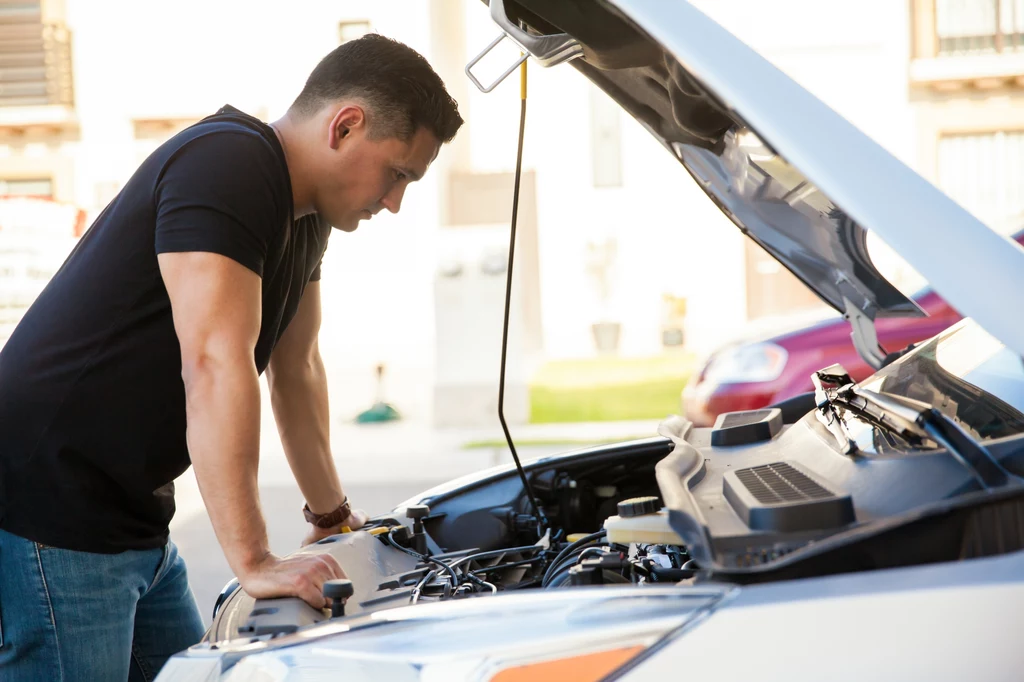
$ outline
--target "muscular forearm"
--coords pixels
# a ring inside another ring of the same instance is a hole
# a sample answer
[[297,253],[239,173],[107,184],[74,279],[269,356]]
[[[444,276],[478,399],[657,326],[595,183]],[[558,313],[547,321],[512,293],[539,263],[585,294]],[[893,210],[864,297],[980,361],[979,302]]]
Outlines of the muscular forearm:
[[218,540],[233,571],[243,577],[270,554],[265,523],[259,506],[257,473],[259,450],[260,397],[257,371],[250,358],[243,355],[239,360],[219,361],[206,355],[183,372],[186,392],[187,440],[193,467]]
[[313,352],[307,360],[286,366],[272,362],[268,374],[272,405],[285,453],[298,484],[311,510],[321,514],[333,511],[345,498],[331,454],[329,428],[329,406],[327,385],[323,364],[318,352]]

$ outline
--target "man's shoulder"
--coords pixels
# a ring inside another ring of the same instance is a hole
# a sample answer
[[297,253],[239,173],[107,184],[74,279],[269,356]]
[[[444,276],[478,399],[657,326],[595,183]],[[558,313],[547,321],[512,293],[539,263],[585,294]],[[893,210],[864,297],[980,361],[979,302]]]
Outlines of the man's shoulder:
[[254,134],[266,138],[274,137],[273,129],[266,123],[257,118],[230,105],[224,105],[214,113],[201,119],[189,128],[201,130],[223,130]]
[[195,123],[168,140],[152,157],[158,165],[154,168],[158,185],[170,182],[192,186],[197,184],[203,186],[214,180],[219,182],[248,177],[287,194],[287,160],[273,129],[257,119],[230,107],[224,107],[216,113]]
[[279,144],[273,131],[267,124],[230,106],[225,106],[213,114],[198,121],[180,132],[168,141],[171,146],[180,148],[191,145],[200,140],[203,145],[220,145],[251,149],[255,151],[270,152],[276,154]]

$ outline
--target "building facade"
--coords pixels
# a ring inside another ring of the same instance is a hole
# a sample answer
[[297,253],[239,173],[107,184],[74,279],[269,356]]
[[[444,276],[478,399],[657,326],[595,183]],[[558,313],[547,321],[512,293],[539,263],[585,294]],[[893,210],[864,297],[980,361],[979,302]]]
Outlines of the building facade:
[[[443,76],[468,122],[461,135],[443,151],[428,177],[408,192],[401,215],[380,215],[353,234],[333,237],[325,265],[322,353],[339,386],[334,404],[338,414],[350,413],[374,398],[374,365],[387,365],[385,394],[409,414],[428,415],[440,425],[479,424],[494,412],[519,102],[515,77],[485,96],[470,84],[462,69],[498,32],[478,0],[304,0],[300,3],[184,0],[164,5],[128,0],[0,0],[0,196],[34,196],[82,208],[91,219],[121,188],[142,159],[175,132],[228,103],[269,121],[282,115],[317,61],[339,43],[372,30],[403,40],[426,55]],[[821,306],[802,285],[738,232],[654,139],[568,66],[547,70],[531,66],[512,318],[508,411],[513,422],[526,419],[526,383],[540,361],[614,353],[631,356],[709,350],[752,322]],[[1024,227],[1024,0],[775,0],[694,0],[695,4],[928,179],[1002,232]],[[883,271],[908,290],[921,282],[879,244]],[[516,55],[511,47],[480,66],[492,74]]]

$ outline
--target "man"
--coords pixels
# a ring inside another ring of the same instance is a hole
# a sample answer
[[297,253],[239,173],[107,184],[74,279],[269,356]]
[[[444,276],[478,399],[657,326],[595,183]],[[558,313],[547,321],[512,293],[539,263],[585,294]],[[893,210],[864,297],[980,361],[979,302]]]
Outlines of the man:
[[192,464],[220,545],[243,588],[255,597],[299,596],[314,607],[323,607],[322,583],[344,575],[332,557],[281,558],[270,553],[257,493],[260,405],[259,374],[266,370],[282,444],[306,503],[312,541],[365,522],[366,514],[351,510],[330,455],[327,386],[317,344],[320,316],[319,267],[332,226],[347,232],[382,209],[398,213],[407,184],[419,179],[462,123],[456,104],[427,62],[409,47],[374,34],[345,44],[323,58],[284,117],[269,126],[229,106],[177,135],[148,158],[91,227],[18,326],[0,355],[0,680],[152,680],[168,656],[197,642],[204,633],[183,563],[167,536],[174,509],[172,481]]

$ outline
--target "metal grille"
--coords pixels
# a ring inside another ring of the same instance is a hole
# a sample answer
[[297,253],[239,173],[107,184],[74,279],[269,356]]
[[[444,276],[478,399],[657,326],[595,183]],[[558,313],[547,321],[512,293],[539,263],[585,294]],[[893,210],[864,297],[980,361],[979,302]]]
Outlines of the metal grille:
[[768,505],[807,501],[834,497],[832,493],[784,461],[770,464],[740,470],[736,472],[736,476],[759,503]]

